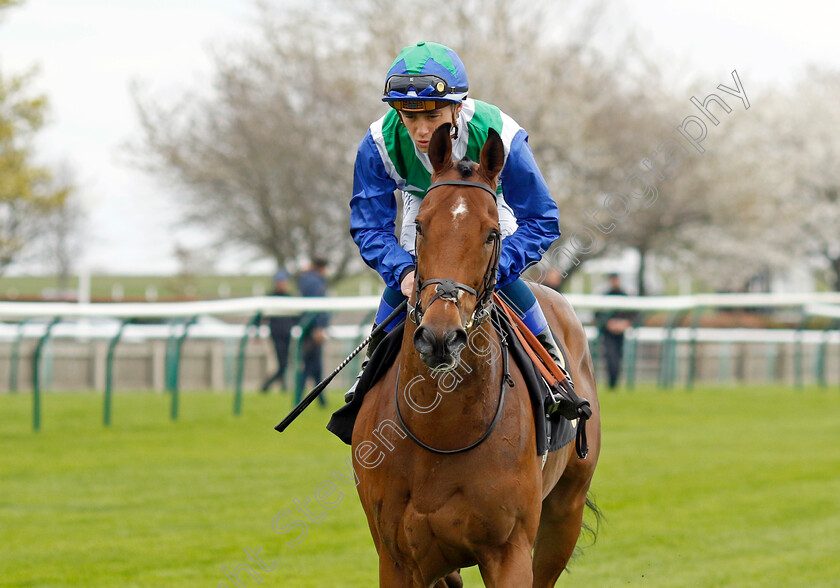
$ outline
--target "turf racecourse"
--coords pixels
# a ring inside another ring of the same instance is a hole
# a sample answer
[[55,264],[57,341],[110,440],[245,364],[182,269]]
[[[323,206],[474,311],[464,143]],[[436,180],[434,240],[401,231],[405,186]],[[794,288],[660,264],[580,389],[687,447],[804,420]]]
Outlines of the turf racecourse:
[[[238,577],[248,587],[375,587],[377,561],[355,490],[329,473],[345,474],[348,449],[323,429],[328,413],[314,406],[282,436],[271,428],[289,410],[289,396],[246,396],[242,418],[231,416],[231,395],[183,394],[180,422],[169,422],[166,396],[124,393],[116,396],[111,430],[101,427],[101,399],[98,394],[46,394],[41,433],[30,432],[30,395],[0,395],[0,587],[234,587],[221,571],[249,562],[244,548],[257,549],[265,566],[260,584],[245,573]],[[840,389],[735,388],[664,392],[649,388],[603,394],[604,447],[593,490],[606,517],[596,544],[587,548],[558,586],[839,586],[840,576]],[[309,523],[306,538],[293,549],[285,545],[299,536],[297,529],[280,536],[271,529],[274,515],[312,497],[321,482],[332,480],[339,490],[327,498],[333,509],[322,509],[313,498],[306,504],[320,523]],[[474,569],[465,571],[466,586],[483,585]]]

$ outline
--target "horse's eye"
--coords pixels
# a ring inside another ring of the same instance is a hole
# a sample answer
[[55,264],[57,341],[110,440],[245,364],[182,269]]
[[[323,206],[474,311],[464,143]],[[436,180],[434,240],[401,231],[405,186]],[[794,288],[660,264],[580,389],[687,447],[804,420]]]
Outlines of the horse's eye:
[[416,234],[419,236],[422,235],[422,231],[420,223],[418,222],[419,223],[415,223],[416,230]]
[[486,238],[486,243],[489,244],[493,243],[497,238],[498,234],[495,230],[492,230],[488,235],[487,240]]

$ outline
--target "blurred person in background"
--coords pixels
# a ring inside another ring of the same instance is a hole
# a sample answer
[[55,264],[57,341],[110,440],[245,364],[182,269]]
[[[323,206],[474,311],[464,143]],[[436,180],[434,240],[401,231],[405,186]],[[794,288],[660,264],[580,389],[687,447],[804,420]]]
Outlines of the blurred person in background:
[[[307,312],[302,315],[299,323],[302,328],[300,354],[299,361],[301,365],[297,375],[295,390],[295,405],[302,400],[304,386],[310,381],[315,385],[322,381],[322,373],[323,345],[326,339],[326,330],[329,320],[329,314],[322,312]],[[325,258],[314,257],[309,268],[298,277],[298,286],[301,296],[308,297],[325,297],[327,288],[326,273],[328,264]],[[326,406],[325,393],[317,397],[322,406]]]
[[[378,325],[410,295],[415,286],[415,219],[425,193],[431,184],[432,167],[427,152],[433,132],[446,123],[451,124],[452,151],[455,161],[467,157],[476,163],[491,128],[499,134],[504,144],[505,162],[497,190],[497,204],[502,244],[496,288],[560,366],[560,353],[536,298],[520,276],[527,266],[537,261],[560,235],[558,210],[528,144],[526,131],[496,106],[468,97],[469,85],[464,65],[454,50],[438,43],[422,42],[404,48],[396,58],[386,76],[383,101],[392,107],[383,117],[371,124],[358,149],[355,165],[353,195],[351,199],[351,233],[365,262],[379,273],[386,286],[375,321]],[[399,191],[403,199],[402,227],[398,238],[395,233],[397,210],[395,191]],[[368,359],[385,334],[381,333],[368,347]],[[361,372],[344,399],[352,400]],[[384,329],[387,333],[400,321],[401,316]]]
[[[632,324],[633,314],[626,311],[615,310],[596,313],[596,322],[598,327],[607,369],[609,389],[614,389],[620,376],[625,332]],[[627,296],[626,292],[621,287],[620,276],[616,273],[610,273],[608,277],[609,283],[607,288],[603,294],[610,296]]]
[[[275,351],[278,368],[263,384],[260,391],[267,393],[273,384],[279,381],[283,391],[287,389],[285,376],[288,364],[288,356],[291,339],[291,329],[300,320],[300,316],[274,316],[269,318],[269,328]],[[290,296],[288,289],[290,275],[286,271],[281,269],[274,274],[272,296]]]

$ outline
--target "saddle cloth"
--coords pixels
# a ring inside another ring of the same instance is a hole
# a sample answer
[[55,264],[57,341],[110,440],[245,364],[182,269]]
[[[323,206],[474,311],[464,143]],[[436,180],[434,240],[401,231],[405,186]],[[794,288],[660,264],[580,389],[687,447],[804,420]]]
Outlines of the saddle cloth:
[[[575,423],[557,415],[550,419],[545,416],[544,401],[549,392],[546,383],[521,345],[507,320],[494,304],[491,317],[492,322],[505,340],[508,351],[523,375],[529,392],[536,426],[536,439],[537,453],[541,456],[564,447],[575,439]],[[398,356],[402,341],[405,324],[404,320],[391,331],[375,350],[361,378],[352,401],[337,410],[332,416],[327,426],[328,430],[350,446],[355,421],[366,393],[386,374]]]

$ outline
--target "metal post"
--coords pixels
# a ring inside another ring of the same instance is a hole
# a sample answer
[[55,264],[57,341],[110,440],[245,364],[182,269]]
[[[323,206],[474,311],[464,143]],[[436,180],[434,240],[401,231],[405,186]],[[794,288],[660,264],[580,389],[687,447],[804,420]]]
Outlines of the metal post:
[[693,390],[696,377],[697,367],[697,352],[698,348],[697,335],[697,331],[700,324],[702,316],[706,308],[701,306],[694,309],[689,337],[689,361],[686,385],[686,390]]
[[291,379],[291,388],[288,388],[293,392],[297,382],[298,365],[300,361],[299,354],[299,343],[302,337],[302,330],[300,325],[294,325],[290,333],[291,337],[290,341],[289,358],[286,373],[284,376],[288,375]]
[[722,342],[718,344],[719,354],[719,379],[722,383],[724,382],[728,383],[731,378],[731,343],[727,342]]
[[20,347],[25,326],[30,320],[26,319],[18,324],[18,332],[12,344],[10,359],[10,372],[9,389],[10,393],[14,393],[18,391],[18,379],[19,359]]
[[779,355],[777,343],[765,343],[766,376],[768,382],[776,381],[777,373],[778,357]]
[[297,364],[296,369],[293,373],[295,373],[295,387],[293,397],[294,406],[302,400],[304,382],[303,381],[303,362],[301,361],[302,353],[302,344],[318,316],[316,313],[312,313],[311,316],[304,315],[299,323],[301,328],[300,332],[300,336],[295,346],[296,350],[295,356]]
[[676,345],[673,339],[673,335],[674,325],[680,313],[676,312],[670,312],[667,317],[665,325],[665,336],[661,344],[659,363],[659,375],[658,384],[660,388],[670,388],[672,364],[672,346]]
[[668,353],[668,367],[667,378],[665,384],[668,389],[673,388],[677,375],[677,358],[678,342],[673,330],[683,322],[689,311],[677,312],[673,323],[670,330],[669,339],[670,343]]
[[170,414],[171,420],[177,420],[179,408],[179,371],[182,347],[184,342],[187,337],[189,327],[196,323],[198,316],[194,316],[184,324],[182,335],[177,340],[174,352],[172,371],[171,399]]
[[178,328],[186,324],[186,320],[182,318],[175,318],[172,323],[170,334],[166,341],[165,362],[165,388],[167,392],[171,392],[175,385],[176,357],[175,351],[177,347],[178,335]]
[[[373,311],[369,312],[359,324],[360,330],[360,335],[356,338],[355,343],[350,342],[348,346],[352,347],[348,350],[348,353],[357,346],[368,336],[362,332],[361,329],[368,324],[372,323],[375,319],[377,311]],[[350,374],[351,379],[359,370],[363,355],[359,354],[352,360]]]
[[258,328],[263,316],[259,311],[245,327],[245,330],[239,342],[239,347],[237,361],[236,384],[233,411],[234,415],[237,416],[241,415],[242,405],[243,384],[245,361],[245,354],[250,328],[253,326]]
[[794,384],[795,388],[800,389],[803,387],[803,379],[804,363],[803,356],[804,352],[803,347],[804,330],[809,322],[809,318],[806,314],[801,320],[800,323],[795,332],[794,355]]
[[815,366],[815,375],[818,382],[819,386],[823,388],[827,387],[826,368],[826,356],[828,343],[831,336],[831,332],[840,328],[840,319],[833,319],[823,332],[820,344],[819,343],[818,353]]
[[111,425],[112,397],[113,367],[113,362],[115,353],[115,349],[127,324],[132,323],[134,319],[124,319],[120,325],[116,334],[110,339],[106,360],[106,372],[104,398],[103,413],[103,424],[107,427]]
[[42,349],[49,337],[52,329],[61,319],[61,317],[54,317],[51,322],[47,325],[45,332],[38,342],[35,349],[33,357],[33,431],[40,431],[41,414],[40,383],[40,361]]
[[638,330],[644,322],[646,316],[645,312],[639,311],[633,322],[633,338],[628,340],[629,345],[625,346],[626,366],[626,389],[633,390],[635,386],[635,380],[637,363],[638,345]]

